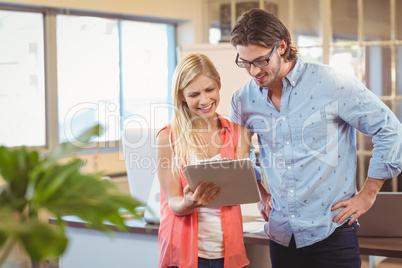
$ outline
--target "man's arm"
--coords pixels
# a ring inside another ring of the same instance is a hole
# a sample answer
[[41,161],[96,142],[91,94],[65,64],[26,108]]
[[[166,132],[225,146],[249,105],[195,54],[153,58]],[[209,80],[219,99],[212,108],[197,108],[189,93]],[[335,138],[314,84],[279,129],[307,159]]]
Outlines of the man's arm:
[[270,212],[271,212],[273,206],[272,201],[271,195],[267,189],[266,189],[261,180],[260,179],[257,183],[261,196],[261,201],[257,203],[257,206],[259,210],[265,221],[268,221]]
[[377,194],[383,185],[385,180],[381,179],[376,179],[368,177],[361,191],[357,195],[352,198],[348,200],[342,201],[334,205],[331,209],[335,210],[339,208],[344,207],[334,218],[333,221],[339,223],[343,222],[353,215],[351,219],[348,224],[350,225],[354,223],[359,217],[365,213],[371,208],[375,201]]
[[[256,163],[257,162],[256,157],[254,150],[255,148],[251,141],[253,140],[251,138],[254,133],[247,133],[248,140],[250,147],[248,148],[249,152],[249,156],[254,165],[255,174],[257,179],[257,183],[261,196],[261,201],[256,204],[258,208],[265,221],[268,221],[269,215],[272,208],[272,204],[271,195],[267,189],[264,186],[262,182],[263,177],[261,167],[257,166]],[[234,122],[243,125],[241,126],[247,127],[244,120],[241,115],[241,104],[239,94],[239,90],[232,95],[231,102],[230,120]]]
[[363,214],[369,210],[375,201],[377,194],[386,179],[397,176],[401,172],[402,166],[402,125],[393,113],[374,93],[369,90],[354,76],[351,77],[347,77],[339,82],[341,90],[338,91],[340,104],[344,103],[339,110],[339,115],[341,119],[362,133],[368,136],[372,136],[373,148],[373,153],[368,170],[368,176],[363,187],[359,193],[349,200],[341,201],[333,206],[332,210],[343,208],[332,221],[340,223],[353,215],[349,223],[350,225]]

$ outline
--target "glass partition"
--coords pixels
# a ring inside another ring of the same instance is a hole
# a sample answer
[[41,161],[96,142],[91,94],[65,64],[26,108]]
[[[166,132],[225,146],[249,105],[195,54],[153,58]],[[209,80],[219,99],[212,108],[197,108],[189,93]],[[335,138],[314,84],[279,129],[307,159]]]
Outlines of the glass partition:
[[44,63],[44,52],[43,15],[39,13],[8,11],[0,11],[0,45],[0,115],[0,145],[9,146],[46,146],[46,119]]

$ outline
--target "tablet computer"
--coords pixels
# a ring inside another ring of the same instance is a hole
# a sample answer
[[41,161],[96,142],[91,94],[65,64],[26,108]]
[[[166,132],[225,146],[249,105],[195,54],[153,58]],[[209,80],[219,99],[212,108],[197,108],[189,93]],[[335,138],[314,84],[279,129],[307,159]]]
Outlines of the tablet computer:
[[207,182],[215,182],[217,186],[221,186],[221,192],[207,207],[227,206],[258,202],[261,200],[260,193],[258,188],[253,164],[251,160],[247,158],[248,159],[228,160],[224,160],[205,162],[193,165],[188,165],[184,166],[183,171],[186,177],[188,183],[191,190],[194,191],[199,184],[204,180]]

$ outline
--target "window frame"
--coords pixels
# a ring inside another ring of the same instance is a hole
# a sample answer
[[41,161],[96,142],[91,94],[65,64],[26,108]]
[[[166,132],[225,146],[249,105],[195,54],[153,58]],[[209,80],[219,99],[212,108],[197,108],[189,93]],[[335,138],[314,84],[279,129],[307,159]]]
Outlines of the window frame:
[[[58,100],[57,59],[57,38],[56,19],[57,15],[88,16],[118,20],[120,28],[122,20],[167,24],[171,25],[168,35],[168,44],[172,46],[167,49],[172,52],[168,54],[168,96],[170,96],[171,81],[174,70],[177,63],[176,48],[177,26],[180,21],[175,19],[152,17],[141,16],[93,11],[85,11],[76,9],[72,9],[45,7],[40,7],[31,5],[17,4],[4,4],[0,3],[0,10],[9,11],[24,12],[41,13],[43,17],[44,49],[45,103],[45,114],[46,126],[45,133],[46,137],[44,146],[33,146],[28,148],[39,150],[42,153],[48,153],[56,148],[59,144]],[[121,139],[118,141],[102,142],[94,144],[89,144],[90,149],[84,149],[78,150],[78,154],[90,154],[94,152],[108,152],[119,151],[121,147]],[[122,102],[122,91],[120,90],[119,100]]]

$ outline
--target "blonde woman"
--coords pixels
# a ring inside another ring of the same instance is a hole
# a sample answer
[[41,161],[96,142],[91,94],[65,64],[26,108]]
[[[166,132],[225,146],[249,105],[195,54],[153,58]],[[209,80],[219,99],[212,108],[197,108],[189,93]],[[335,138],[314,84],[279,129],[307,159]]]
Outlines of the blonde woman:
[[158,133],[158,175],[162,191],[161,196],[161,220],[159,232],[159,268],[174,267],[184,268],[207,267],[244,267],[249,264],[244,247],[240,206],[231,206],[207,208],[208,204],[220,194],[220,188],[211,183],[202,183],[192,192],[189,188],[182,170],[183,165],[196,163],[203,160],[236,159],[248,157],[250,149],[250,132],[245,128],[229,121],[216,113],[220,100],[220,76],[212,62],[204,54],[189,54],[178,65],[173,76],[173,98],[175,110],[171,122]]

